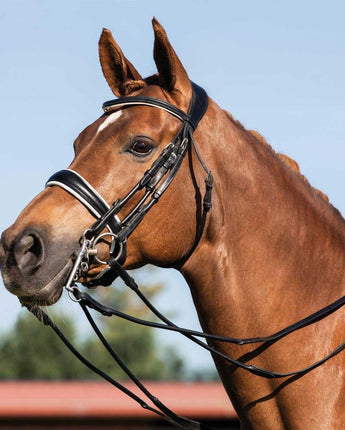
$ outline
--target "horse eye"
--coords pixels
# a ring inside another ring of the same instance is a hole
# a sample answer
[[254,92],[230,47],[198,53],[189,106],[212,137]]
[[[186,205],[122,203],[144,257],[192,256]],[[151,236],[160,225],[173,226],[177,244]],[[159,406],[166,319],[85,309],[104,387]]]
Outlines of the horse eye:
[[132,154],[141,156],[150,154],[153,148],[153,145],[150,143],[143,140],[135,140],[131,145],[129,149]]

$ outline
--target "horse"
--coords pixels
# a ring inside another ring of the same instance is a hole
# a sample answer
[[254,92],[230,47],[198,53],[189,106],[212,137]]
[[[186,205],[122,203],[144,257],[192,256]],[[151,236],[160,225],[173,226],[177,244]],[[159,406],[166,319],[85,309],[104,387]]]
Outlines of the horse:
[[[187,280],[203,331],[221,336],[267,336],[315,312],[345,294],[345,223],[340,213],[300,173],[297,163],[286,156],[276,153],[259,133],[248,130],[208,97],[208,104],[194,132],[195,145],[190,145],[177,173],[158,204],[154,205],[128,237],[124,269],[133,269],[147,264],[178,269]],[[25,305],[53,305],[60,297],[74,263],[82,235],[94,221],[94,215],[71,194],[60,186],[49,186],[36,196],[1,237],[0,255],[4,285]],[[243,429],[343,429],[345,424],[344,397],[345,393],[344,354],[340,353],[313,370],[292,376],[265,379],[232,364],[214,354],[214,361],[224,386],[239,416]],[[114,105],[80,134],[74,142],[75,157],[68,168],[87,181],[109,203],[124,195],[138,183],[161,151],[168,147],[180,129],[181,121],[166,110],[138,104],[133,106]],[[188,112],[193,95],[193,85],[160,23],[154,17],[154,59],[159,73],[144,79],[124,54],[107,29],[103,30],[99,43],[100,61],[104,76],[112,91],[117,97],[129,99],[134,97],[155,99],[176,107],[181,112]],[[344,310],[341,308],[279,340],[256,345],[239,345],[208,339],[209,345],[239,361],[283,373],[318,361],[344,340],[343,326]],[[77,280],[86,284],[95,280],[104,271],[109,253],[109,239],[97,244],[97,257]],[[206,165],[214,176],[212,205],[199,236]],[[122,220],[139,205],[144,193],[142,189],[121,206],[116,218]]]

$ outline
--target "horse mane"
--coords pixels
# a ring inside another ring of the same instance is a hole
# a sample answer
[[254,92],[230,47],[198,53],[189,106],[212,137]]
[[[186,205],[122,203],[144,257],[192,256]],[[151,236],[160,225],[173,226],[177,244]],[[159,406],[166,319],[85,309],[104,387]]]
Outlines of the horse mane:
[[[316,194],[317,194],[327,202],[329,203],[329,199],[327,195],[314,187],[312,187],[310,183],[306,177],[301,173],[300,168],[297,162],[293,159],[285,154],[276,152],[271,148],[285,165],[294,172],[298,174],[304,182],[305,181],[311,187]],[[254,130],[248,130],[249,133],[262,143],[270,147],[266,140],[258,131]]]
[[300,168],[297,162],[288,156],[284,154],[278,153],[269,145],[264,137],[260,133],[255,130],[248,130],[237,120],[228,112],[224,110],[225,113],[232,122],[243,131],[248,134],[252,137],[257,141],[264,145],[272,151],[285,166],[299,176],[301,180],[309,186],[312,191],[324,201],[328,203],[329,205],[337,214],[342,220],[344,219],[340,211],[330,204],[329,199],[327,195],[321,191],[313,187],[305,176],[300,172]]

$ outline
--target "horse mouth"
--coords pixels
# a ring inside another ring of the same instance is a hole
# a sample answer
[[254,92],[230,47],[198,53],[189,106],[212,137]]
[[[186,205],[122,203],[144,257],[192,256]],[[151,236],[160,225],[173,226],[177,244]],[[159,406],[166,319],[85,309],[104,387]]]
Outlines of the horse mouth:
[[35,294],[26,296],[24,295],[18,296],[19,300],[23,306],[33,305],[42,306],[50,306],[54,304],[58,301],[62,294],[63,288],[66,281],[73,266],[73,261],[70,259],[44,287],[40,291]]
[[96,265],[91,265],[91,266],[87,273],[79,278],[77,281],[86,287],[88,286],[88,283],[93,282],[98,279],[102,272],[102,270],[108,267],[106,264],[94,264]]

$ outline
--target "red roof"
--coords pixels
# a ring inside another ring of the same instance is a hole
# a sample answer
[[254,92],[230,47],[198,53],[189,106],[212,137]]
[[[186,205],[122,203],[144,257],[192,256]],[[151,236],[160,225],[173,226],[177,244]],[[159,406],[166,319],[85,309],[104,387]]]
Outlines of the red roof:
[[[97,417],[108,418],[143,418],[151,414],[127,396],[107,383],[101,382],[28,382],[0,382],[0,419],[15,417],[20,418],[56,417],[65,418]],[[184,383],[170,382],[166,383],[150,382],[146,386],[151,392],[176,413],[184,416],[205,418],[230,419],[237,417],[221,383]],[[128,382],[124,385],[142,397],[139,390]]]

